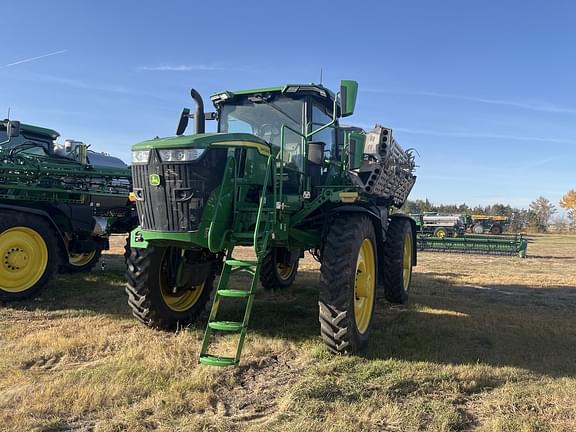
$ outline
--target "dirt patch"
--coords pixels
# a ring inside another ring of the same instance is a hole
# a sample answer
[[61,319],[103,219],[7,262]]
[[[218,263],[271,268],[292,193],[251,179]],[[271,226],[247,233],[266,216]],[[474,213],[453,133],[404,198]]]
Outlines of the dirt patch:
[[301,360],[297,358],[297,353],[292,351],[278,353],[274,353],[258,360],[251,361],[232,370],[226,371],[216,384],[214,390],[216,395],[210,399],[212,410],[215,414],[230,418],[235,421],[243,422],[263,420],[277,410],[278,403],[285,391],[298,377],[304,366]]

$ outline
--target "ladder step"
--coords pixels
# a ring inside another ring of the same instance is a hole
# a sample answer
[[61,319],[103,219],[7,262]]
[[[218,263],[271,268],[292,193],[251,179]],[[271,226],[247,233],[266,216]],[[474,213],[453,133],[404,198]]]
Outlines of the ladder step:
[[218,295],[222,296],[223,297],[228,297],[245,298],[250,297],[251,294],[250,291],[238,289],[222,289],[217,291]]
[[234,332],[242,330],[243,326],[243,322],[227,321],[215,321],[207,323],[209,327],[214,330]]
[[230,260],[226,260],[224,264],[230,266],[235,267],[253,267],[257,266],[258,262],[259,261],[253,260],[236,260],[232,259]]
[[234,268],[231,270],[231,274],[242,273],[246,273],[252,276],[255,276],[255,270],[250,269],[252,268],[244,267],[236,267],[238,268]]
[[223,357],[206,354],[199,356],[199,360],[201,364],[223,367],[226,366],[233,366],[238,364],[235,359],[236,358],[230,357]]

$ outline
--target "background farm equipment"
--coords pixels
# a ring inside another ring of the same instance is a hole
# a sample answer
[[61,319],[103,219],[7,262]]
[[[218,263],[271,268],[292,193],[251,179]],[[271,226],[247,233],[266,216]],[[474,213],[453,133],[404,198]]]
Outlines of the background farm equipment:
[[509,236],[465,235],[464,237],[456,238],[440,238],[428,236],[418,236],[418,249],[423,251],[449,252],[478,254],[501,255],[516,255],[523,258],[526,257],[528,243],[527,239],[521,235]]
[[465,226],[464,221],[461,215],[440,215],[436,213],[424,213],[420,214],[410,214],[409,216],[416,221],[418,232],[423,235],[432,235],[439,238],[452,237],[463,235],[465,231]]
[[130,203],[131,177],[129,168],[119,159],[87,150],[87,146],[77,141],[68,141],[61,145],[54,143],[60,134],[52,130],[6,120],[0,123],[0,301],[24,299],[37,293],[52,277],[56,271],[76,272],[89,270],[98,262],[102,250],[108,249],[108,236],[113,233],[125,233],[131,230],[137,222],[134,206]]
[[489,215],[474,214],[470,215],[463,215],[465,226],[466,224],[466,230],[475,234],[483,234],[488,233],[494,235],[499,235],[503,233],[510,224],[511,220],[508,216],[498,215]]
[[[195,114],[186,108],[182,113],[176,137],[150,140],[133,146],[133,176],[140,226],[132,232],[127,274],[129,303],[136,318],[153,328],[175,329],[197,321],[211,296],[215,275],[220,275],[199,357],[200,363],[217,366],[238,365],[259,280],[266,289],[289,287],[295,278],[299,260],[307,249],[321,262],[319,313],[322,337],[331,352],[343,354],[357,352],[367,345],[375,306],[375,291],[378,286],[390,301],[401,304],[407,300],[412,268],[416,263],[415,221],[401,214],[391,214],[391,210],[403,204],[414,184],[414,157],[393,141],[392,130],[378,126],[368,133],[360,128],[340,125],[339,118],[351,115],[355,107],[357,82],[343,81],[338,95],[321,85],[305,84],[233,92],[225,91],[211,96],[216,112],[205,114],[202,98],[194,89],[191,94],[196,103]],[[216,333],[237,333],[238,339],[234,354],[211,354]],[[221,320],[219,310],[220,303],[234,300],[243,302],[243,320]],[[230,289],[229,281],[237,272],[250,275],[249,287]],[[254,251],[255,259],[239,259],[234,254],[236,246],[251,246]],[[218,133],[204,133],[205,118],[218,120]],[[194,135],[183,135],[190,118],[195,119]]]

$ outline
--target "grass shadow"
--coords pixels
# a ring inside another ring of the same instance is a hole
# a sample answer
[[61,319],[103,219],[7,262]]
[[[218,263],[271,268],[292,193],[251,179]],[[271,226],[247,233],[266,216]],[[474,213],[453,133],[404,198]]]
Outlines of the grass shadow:
[[[408,305],[396,306],[379,299],[376,311],[370,345],[364,356],[369,359],[397,359],[455,364],[483,363],[494,366],[508,366],[517,367],[552,376],[576,376],[576,359],[573,355],[573,348],[576,344],[576,320],[573,312],[576,308],[576,287],[551,287],[542,288],[520,285],[497,285],[477,286],[453,283],[446,279],[446,274],[432,273],[415,273],[411,300]],[[110,256],[106,257],[107,271],[94,270],[91,274],[60,275],[38,299],[11,304],[10,307],[23,310],[76,311],[82,314],[102,314],[128,320],[131,315],[124,290],[124,270],[121,256]],[[290,341],[301,342],[319,339],[318,306],[318,270],[305,270],[299,273],[294,287],[285,291],[258,292],[251,317],[250,332],[266,337],[283,338]],[[234,304],[221,308],[227,319],[238,319],[244,308]],[[206,313],[195,327],[203,328],[207,318]]]

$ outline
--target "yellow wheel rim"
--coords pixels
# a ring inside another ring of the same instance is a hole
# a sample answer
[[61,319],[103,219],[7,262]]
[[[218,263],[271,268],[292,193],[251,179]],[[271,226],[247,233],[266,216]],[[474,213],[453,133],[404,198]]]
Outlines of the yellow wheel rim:
[[75,254],[71,253],[69,255],[69,263],[73,266],[81,267],[89,263],[95,257],[96,253],[96,251],[91,251],[93,252]]
[[[161,269],[159,276],[159,280],[161,295],[166,305],[171,309],[177,312],[185,312],[195,305],[199,298],[200,298],[205,287],[205,283],[201,284],[179,293],[173,293],[169,286],[165,271]],[[163,263],[167,255],[166,252],[162,259]]]
[[48,262],[48,249],[44,240],[40,234],[31,228],[25,227],[15,227],[5,231],[0,234],[0,288],[8,292],[15,293],[19,293],[31,288],[41,279],[45,272]]
[[446,237],[446,232],[444,230],[440,230],[436,233],[436,237],[438,238],[442,238],[442,239]]
[[295,263],[291,265],[282,264],[278,263],[276,267],[279,278],[284,281],[289,280],[293,273],[295,268]]
[[413,240],[410,232],[406,232],[404,240],[403,253],[403,279],[404,289],[408,290],[410,283],[412,271]]
[[376,275],[375,270],[375,258],[374,249],[371,240],[364,239],[360,248],[357,261],[356,274],[354,292],[355,296],[354,303],[354,312],[357,329],[359,333],[364,334],[368,329],[371,320],[375,294]]

